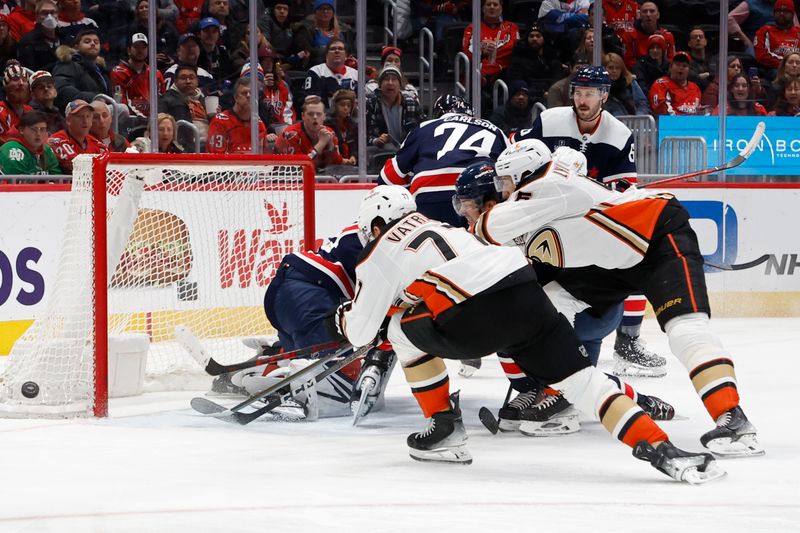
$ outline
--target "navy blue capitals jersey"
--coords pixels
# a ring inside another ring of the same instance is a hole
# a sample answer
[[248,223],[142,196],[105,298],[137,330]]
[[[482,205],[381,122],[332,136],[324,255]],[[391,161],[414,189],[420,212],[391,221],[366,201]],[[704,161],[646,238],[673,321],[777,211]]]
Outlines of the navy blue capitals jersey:
[[536,138],[542,140],[552,151],[561,146],[566,146],[582,152],[587,157],[587,168],[589,177],[606,184],[622,179],[635,183],[637,179],[633,135],[630,129],[608,112],[603,111],[599,122],[594,131],[584,134],[579,131],[576,117],[573,108],[565,106],[552,108],[541,113],[530,129],[521,130],[513,137],[513,141]]
[[439,118],[427,121],[409,133],[396,155],[387,161],[380,174],[379,183],[407,186],[410,192],[416,197],[424,193],[432,193],[446,194],[446,201],[449,202],[454,190],[455,183],[462,170],[478,159],[488,159],[496,160],[499,155],[508,145],[508,140],[497,126],[485,120],[455,113],[448,113]]

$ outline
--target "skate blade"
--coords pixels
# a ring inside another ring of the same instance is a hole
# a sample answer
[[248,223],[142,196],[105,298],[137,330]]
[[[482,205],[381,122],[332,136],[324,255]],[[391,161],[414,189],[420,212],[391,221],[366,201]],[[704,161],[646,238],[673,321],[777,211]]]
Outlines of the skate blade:
[[698,485],[721,479],[727,476],[727,472],[721,468],[716,463],[707,464],[705,471],[701,471],[694,467],[688,468],[681,474],[681,480],[693,485]]
[[732,458],[761,456],[765,455],[765,449],[758,442],[754,434],[746,434],[733,441],[728,438],[722,438],[714,439],[708,442],[705,447],[713,453],[716,457],[723,458]]
[[445,447],[432,450],[420,450],[409,448],[409,454],[411,458],[421,462],[428,462],[445,463],[462,464],[467,465],[471,464],[473,459],[470,453],[465,446],[460,446],[456,447]]
[[521,423],[519,420],[514,420],[500,419],[498,426],[499,431],[509,433],[518,431],[520,427]]
[[667,371],[665,366],[659,367],[643,367],[635,365],[616,363],[612,370],[612,374],[622,377],[639,377],[658,378],[666,376]]
[[574,415],[555,418],[543,422],[527,421],[522,421],[519,428],[520,433],[527,436],[534,437],[545,437],[566,435],[576,433],[580,431],[580,423],[577,414]]

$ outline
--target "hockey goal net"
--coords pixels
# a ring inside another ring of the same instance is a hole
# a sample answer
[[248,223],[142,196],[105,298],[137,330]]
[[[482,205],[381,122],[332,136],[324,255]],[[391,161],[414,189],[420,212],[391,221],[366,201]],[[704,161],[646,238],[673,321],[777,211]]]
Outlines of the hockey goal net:
[[108,154],[100,156],[80,156],[76,159],[63,242],[56,279],[50,289],[45,311],[13,346],[0,381],[0,415],[27,417],[106,416],[108,403],[108,345],[128,336],[148,342],[144,390],[196,389],[210,385],[210,377],[175,337],[178,327],[191,332],[205,350],[220,362],[240,361],[252,355],[241,343],[242,338],[267,335],[271,332],[262,307],[265,289],[284,254],[314,246],[314,170],[308,158],[297,156],[243,156]]

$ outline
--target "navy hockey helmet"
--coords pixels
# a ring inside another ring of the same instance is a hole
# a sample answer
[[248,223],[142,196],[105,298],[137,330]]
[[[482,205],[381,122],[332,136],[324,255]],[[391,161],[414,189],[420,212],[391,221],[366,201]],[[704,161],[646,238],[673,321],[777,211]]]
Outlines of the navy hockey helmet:
[[447,113],[459,113],[474,116],[474,112],[471,106],[463,97],[457,95],[447,94],[439,97],[434,104],[433,109],[433,114],[434,118],[438,118]]
[[487,200],[501,201],[502,199],[495,186],[495,179],[497,175],[493,162],[486,160],[474,163],[462,170],[455,184],[456,191],[452,198],[453,207],[456,213],[461,216],[466,216],[464,210],[466,201],[473,202],[475,208],[480,211]]
[[602,94],[609,91],[611,83],[609,75],[605,67],[599,66],[582,66],[577,69],[570,83],[570,99],[576,87],[590,87],[600,89]]

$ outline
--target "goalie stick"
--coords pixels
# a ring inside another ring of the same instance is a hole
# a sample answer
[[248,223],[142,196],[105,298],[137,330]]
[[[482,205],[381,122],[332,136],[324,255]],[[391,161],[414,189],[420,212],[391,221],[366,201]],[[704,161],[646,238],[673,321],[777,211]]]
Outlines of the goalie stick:
[[284,360],[307,356],[329,350],[336,350],[346,345],[347,341],[332,341],[302,348],[293,351],[263,356],[257,356],[246,361],[225,365],[218,363],[202,346],[190,328],[184,325],[178,325],[175,330],[175,338],[181,345],[204,369],[209,375],[214,376],[269,364]]
[[[342,358],[333,365],[316,374],[315,373],[327,363],[341,356],[343,349],[325,356],[298,372],[285,378],[272,386],[250,397],[239,404],[228,409],[205,398],[195,397],[191,402],[192,408],[201,413],[215,417],[227,422],[241,425],[245,425],[273,410],[292,397],[306,391],[367,352],[372,347],[371,343],[356,350]],[[266,405],[248,413],[241,413],[241,409],[263,399]],[[292,382],[303,379],[302,384],[292,388]]]
[[643,185],[639,188],[648,188],[665,184],[689,179],[718,172],[732,169],[739,166],[750,157],[761,140],[765,131],[765,124],[762,120],[757,125],[751,138],[739,154],[729,161],[719,166],[658,180]]

